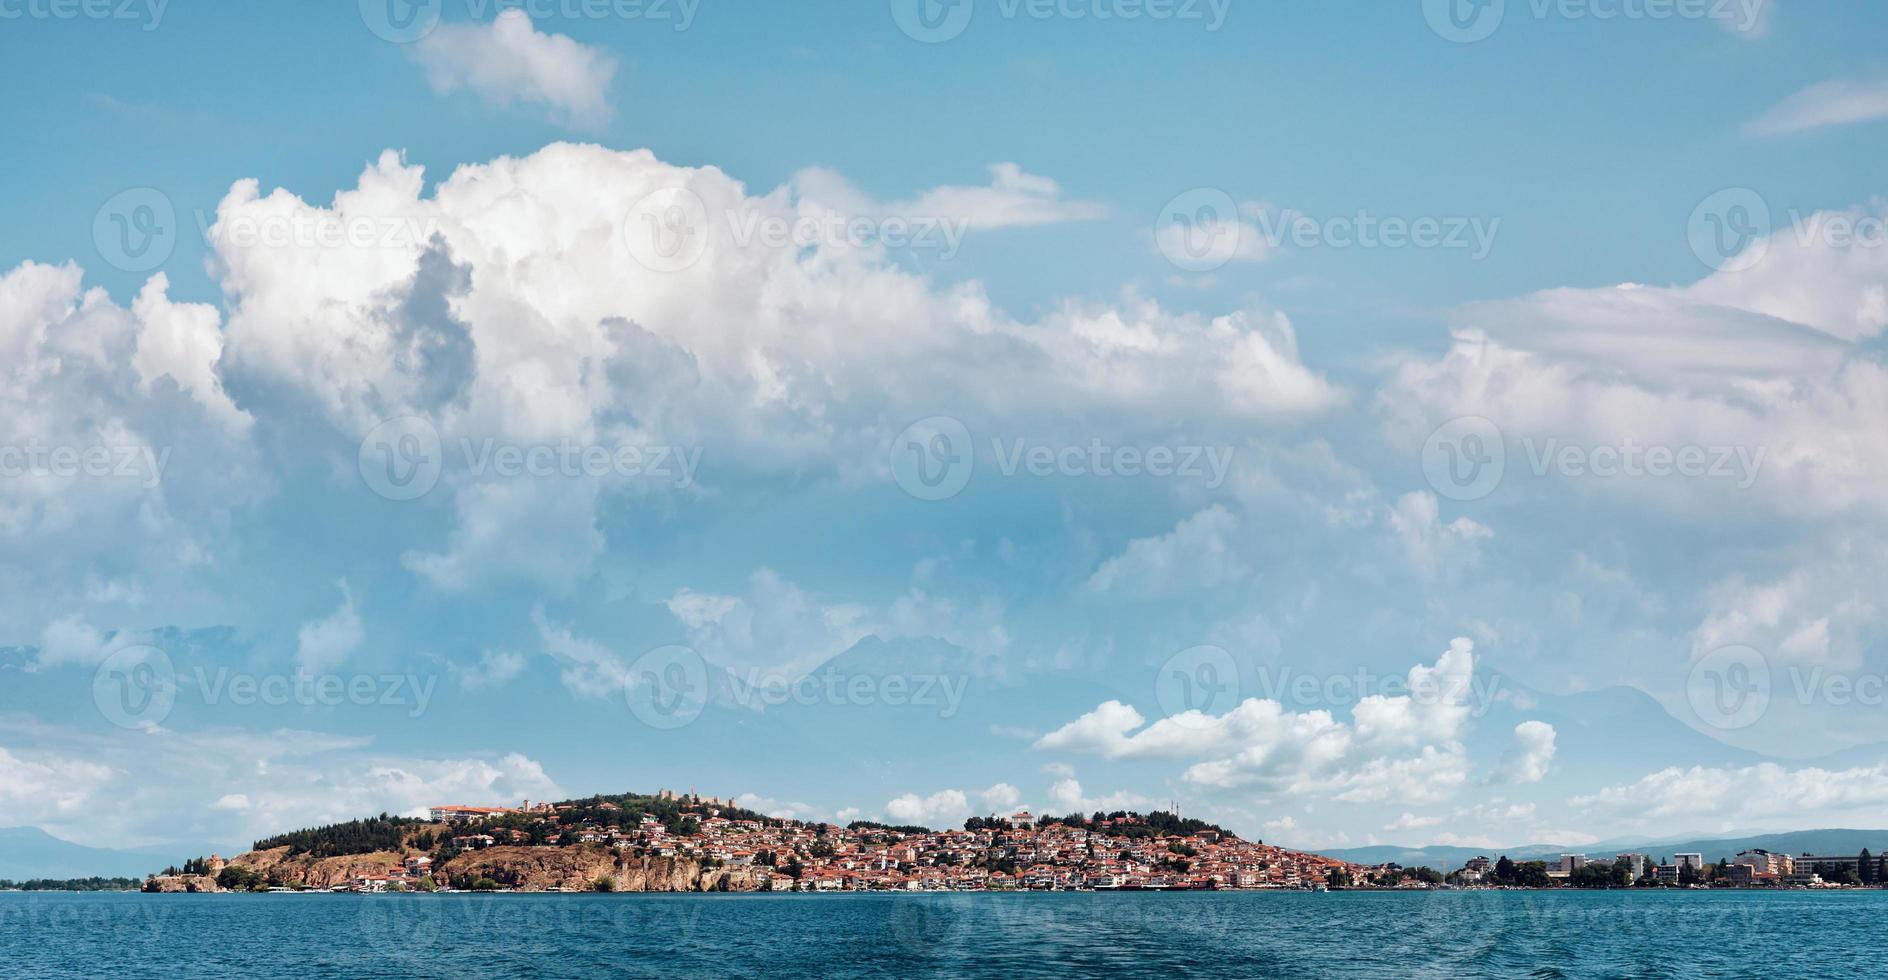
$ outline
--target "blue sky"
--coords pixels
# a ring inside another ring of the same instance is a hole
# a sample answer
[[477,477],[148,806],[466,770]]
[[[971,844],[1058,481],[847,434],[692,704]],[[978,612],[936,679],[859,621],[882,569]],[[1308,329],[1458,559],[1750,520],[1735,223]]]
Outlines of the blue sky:
[[[10,195],[0,231],[0,677],[0,799],[12,820],[86,843],[241,842],[284,825],[440,804],[688,785],[790,815],[945,823],[1018,804],[1059,811],[1168,802],[1286,844],[1567,842],[1867,822],[1888,797],[1882,609],[1888,264],[1878,166],[1888,146],[1887,12],[1866,2],[1463,3],[1472,44],[1452,40],[1447,3],[1409,0],[1364,13],[1319,5],[960,2],[927,36],[906,0],[865,5],[495,3],[126,6],[45,3],[0,4]],[[388,12],[417,17],[401,41],[385,39]]]

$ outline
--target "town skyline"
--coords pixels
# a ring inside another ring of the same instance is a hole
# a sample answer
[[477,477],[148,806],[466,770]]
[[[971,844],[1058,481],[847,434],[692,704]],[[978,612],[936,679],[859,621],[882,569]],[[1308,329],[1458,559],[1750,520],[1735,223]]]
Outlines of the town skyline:
[[145,892],[292,891],[404,892],[463,891],[789,891],[1166,891],[1488,888],[1847,888],[1879,886],[1888,880],[1888,855],[1792,855],[1755,847],[1707,861],[1703,852],[1622,852],[1609,858],[1569,852],[1551,860],[1476,855],[1456,867],[1351,861],[1242,839],[1223,828],[1169,811],[1035,814],[1027,810],[967,818],[959,829],[855,821],[844,826],[779,818],[743,809],[736,802],[663,789],[652,795],[624,794],[511,806],[452,804],[430,806],[424,818],[375,817],[272,835],[234,857],[199,856],[144,878]]

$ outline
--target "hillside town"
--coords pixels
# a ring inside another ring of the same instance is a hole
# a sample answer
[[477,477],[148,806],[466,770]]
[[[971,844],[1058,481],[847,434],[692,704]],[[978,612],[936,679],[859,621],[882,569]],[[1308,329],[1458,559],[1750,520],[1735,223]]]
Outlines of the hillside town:
[[860,821],[845,826],[765,816],[725,799],[664,791],[652,795],[601,796],[557,803],[432,806],[424,818],[387,816],[288,833],[256,842],[253,851],[233,859],[198,858],[146,880],[148,891],[691,891],[1137,891],[1494,888],[1753,887],[1828,888],[1878,886],[1888,878],[1888,865],[1865,850],[1854,856],[1792,856],[1755,849],[1709,863],[1697,852],[1660,859],[1632,852],[1601,860],[1570,853],[1552,861],[1478,857],[1445,874],[1426,867],[1363,865],[1241,838],[1212,824],[1168,812],[1041,816],[1027,812],[969,818],[961,828],[943,830]]
[[[1364,869],[1338,860],[1239,838],[1213,825],[1160,812],[1039,817],[1029,812],[969,819],[963,828],[939,831],[858,821],[846,826],[768,817],[725,800],[664,791],[652,796],[599,797],[561,803],[433,806],[424,820],[388,817],[303,831],[257,842],[255,851],[228,861],[214,855],[152,877],[145,887],[152,891],[219,890],[301,890],[310,879],[285,875],[286,859],[341,861],[352,855],[374,855],[384,859],[323,889],[352,891],[515,890],[640,890],[651,887],[642,873],[630,880],[630,870],[683,865],[714,874],[686,880],[701,888],[802,892],[875,891],[1313,889],[1360,879]],[[542,866],[559,853],[585,858],[584,868],[601,868],[593,879],[528,879],[513,868]]]
[[1219,828],[1166,814],[1104,813],[1040,818],[1025,810],[1003,817],[972,818],[964,828],[943,831],[860,822],[845,826],[767,818],[737,809],[733,801],[661,792],[655,799],[679,805],[673,823],[645,810],[632,821],[615,822],[624,807],[610,800],[505,808],[446,806],[431,808],[429,818],[454,828],[452,847],[476,849],[529,842],[530,831],[510,824],[508,818],[529,817],[556,822],[561,829],[554,844],[596,844],[648,856],[690,858],[717,864],[757,869],[768,890],[819,891],[919,890],[923,891],[1032,890],[1168,890],[1325,887],[1337,872],[1354,873],[1356,867],[1321,856],[1240,839]]

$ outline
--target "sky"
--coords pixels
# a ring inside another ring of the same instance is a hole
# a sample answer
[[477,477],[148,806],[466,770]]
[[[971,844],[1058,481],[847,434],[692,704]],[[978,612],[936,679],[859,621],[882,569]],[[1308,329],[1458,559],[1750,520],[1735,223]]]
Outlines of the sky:
[[1858,0],[1398,0],[1370,7],[1163,0],[901,0],[815,5],[705,0],[378,0],[296,5],[0,0],[4,207],[0,251],[0,822],[95,846],[220,844],[363,814],[668,788],[726,797],[786,817],[948,825],[981,813],[1170,807],[1288,846],[1572,844],[1877,823],[1888,796],[1888,345],[1888,238],[1880,161],[1888,158],[1888,8]]

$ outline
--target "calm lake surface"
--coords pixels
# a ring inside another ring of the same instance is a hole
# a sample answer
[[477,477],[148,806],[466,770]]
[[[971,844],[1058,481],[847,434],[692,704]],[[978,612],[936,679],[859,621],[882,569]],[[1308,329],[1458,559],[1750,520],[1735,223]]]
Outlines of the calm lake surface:
[[1096,975],[1254,977],[1882,977],[1888,893],[1718,892],[1017,894],[843,895],[282,895],[0,894],[0,971],[6,977],[600,977],[604,976],[1019,977]]

